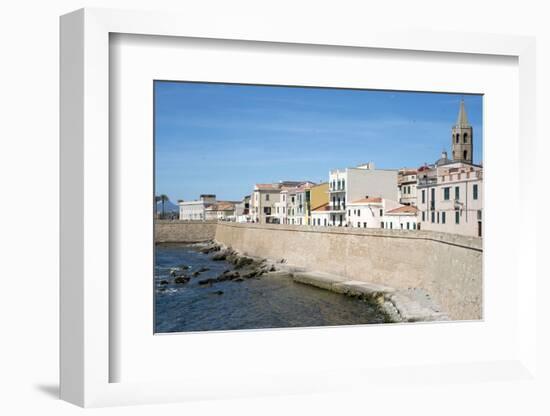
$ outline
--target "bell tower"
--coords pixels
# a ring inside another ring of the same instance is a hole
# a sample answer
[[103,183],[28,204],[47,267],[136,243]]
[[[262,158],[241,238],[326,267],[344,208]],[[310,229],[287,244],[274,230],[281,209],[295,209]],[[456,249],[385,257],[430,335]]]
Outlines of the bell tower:
[[472,163],[473,159],[473,127],[469,124],[465,108],[464,100],[461,100],[457,122],[452,129],[452,160],[463,162]]

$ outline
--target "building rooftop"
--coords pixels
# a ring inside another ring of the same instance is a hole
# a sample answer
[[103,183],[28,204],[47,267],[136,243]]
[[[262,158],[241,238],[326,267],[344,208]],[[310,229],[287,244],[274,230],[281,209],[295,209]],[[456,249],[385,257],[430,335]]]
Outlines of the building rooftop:
[[391,214],[389,215],[398,214],[416,214],[418,210],[416,207],[408,205],[404,205],[404,206],[399,207],[386,212],[386,214]]
[[327,202],[317,207],[311,210],[317,212],[330,211],[329,203]]
[[368,197],[353,201],[352,204],[359,204],[378,203],[382,203],[382,198],[380,197]]

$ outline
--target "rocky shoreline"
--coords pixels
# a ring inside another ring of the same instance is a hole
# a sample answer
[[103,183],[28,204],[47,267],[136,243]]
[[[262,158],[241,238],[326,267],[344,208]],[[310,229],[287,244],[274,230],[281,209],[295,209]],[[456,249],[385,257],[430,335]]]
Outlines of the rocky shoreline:
[[[431,301],[429,294],[419,289],[410,288],[406,290],[397,290],[393,288],[361,281],[350,280],[342,276],[306,270],[286,264],[285,259],[268,259],[249,256],[214,241],[201,243],[198,251],[211,256],[211,261],[225,261],[233,265],[233,269],[226,269],[216,277],[211,277],[199,280],[198,285],[202,287],[211,287],[217,283],[227,281],[242,282],[248,279],[259,279],[266,274],[285,276],[292,279],[297,283],[305,284],[355,298],[370,303],[379,309],[384,316],[387,323],[437,321],[450,319]],[[190,273],[190,268],[184,264],[170,270],[170,275],[174,281],[162,280],[159,284],[164,285],[172,283],[180,285],[184,285],[190,282],[192,278],[198,278],[204,272],[210,270],[205,267]],[[223,296],[223,291],[219,290],[213,293]]]

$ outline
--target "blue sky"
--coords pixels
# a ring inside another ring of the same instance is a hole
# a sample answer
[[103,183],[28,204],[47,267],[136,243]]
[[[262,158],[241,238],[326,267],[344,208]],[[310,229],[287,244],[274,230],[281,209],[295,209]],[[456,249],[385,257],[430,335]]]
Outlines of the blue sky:
[[444,148],[450,153],[452,125],[456,122],[460,100],[464,99],[469,120],[474,129],[474,163],[482,162],[482,95],[453,94],[262,86],[155,81],[155,194],[167,194],[172,201],[197,199],[200,193],[215,193],[219,199],[238,200],[250,193],[255,183],[268,183],[283,180],[327,181],[329,169],[350,167],[373,160],[377,168],[415,167],[436,161]]

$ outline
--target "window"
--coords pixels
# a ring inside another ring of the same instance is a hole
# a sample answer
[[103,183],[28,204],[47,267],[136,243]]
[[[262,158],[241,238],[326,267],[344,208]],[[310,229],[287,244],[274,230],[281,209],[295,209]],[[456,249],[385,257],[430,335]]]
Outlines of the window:
[[466,150],[464,150],[463,155],[463,159],[466,159],[464,160],[468,159],[468,151]]
[[360,216],[361,214],[360,215],[360,210],[358,208],[357,212],[357,215]]
[[266,194],[265,199],[267,201],[271,200],[269,199],[270,195],[268,194]]
[[455,188],[455,200],[459,200],[460,198],[460,189],[457,185]]
[[324,222],[324,226],[328,225],[327,224],[327,220],[325,217]]
[[394,223],[390,222],[390,229],[393,229],[393,224]]
[[425,190],[422,190],[422,203],[425,203]]
[[381,222],[381,227],[383,230],[384,226],[384,222]]
[[450,187],[445,187],[444,189],[443,187],[444,195],[444,200],[449,200],[450,198]]
[[345,189],[345,181],[346,180],[342,179],[342,189]]
[[383,211],[381,208],[379,211],[379,215],[382,216],[383,216]]
[[401,223],[400,226],[401,229],[403,229],[403,223]]
[[466,133],[464,133],[463,138],[463,142],[466,143],[468,142],[468,134]]
[[413,230],[416,230],[416,223],[413,223]]
[[456,134],[456,138],[455,139],[456,143],[459,143],[459,134]]
[[348,210],[348,216],[351,216],[351,210]]
[[459,224],[460,222],[460,215],[458,210],[456,210],[455,213],[455,224]]
[[410,228],[409,222],[407,222],[406,225],[406,229],[409,230]]
[[422,221],[425,221],[425,211],[422,211]]
[[439,216],[440,218],[439,212],[438,210],[437,215],[437,222],[438,224],[440,219]]
[[367,228],[367,224],[365,221],[363,224],[364,229],[365,228]]
[[445,224],[446,220],[446,212],[442,212],[441,215],[441,220],[442,224]]
[[435,221],[435,211],[432,211],[431,214],[431,222],[434,223]]
[[359,222],[357,222],[357,227],[360,228],[361,227],[361,223]]
[[479,185],[475,184],[473,186],[473,199],[476,200],[478,199],[478,186]]

